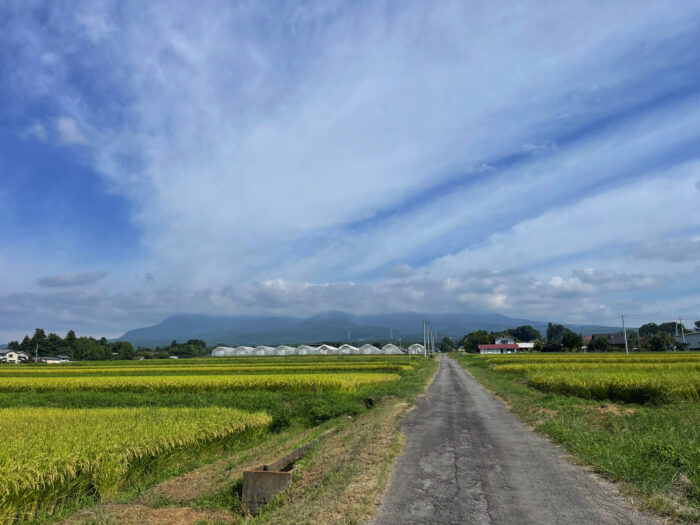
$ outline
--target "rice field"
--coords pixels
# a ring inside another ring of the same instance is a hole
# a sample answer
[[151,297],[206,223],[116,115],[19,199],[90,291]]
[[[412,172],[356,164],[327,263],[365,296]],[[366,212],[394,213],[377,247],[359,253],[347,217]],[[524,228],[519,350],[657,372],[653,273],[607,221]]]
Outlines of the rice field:
[[294,358],[265,357],[148,361],[1,366],[0,376],[0,433],[3,437],[0,460],[0,523],[18,523],[40,516],[47,518],[65,509],[112,498],[131,487],[166,474],[187,461],[233,448],[244,448],[288,426],[305,428],[344,414],[357,414],[368,409],[362,400],[387,394],[408,395],[422,385],[434,364],[431,360],[406,356],[313,356]]
[[700,353],[683,354],[677,353],[663,354],[641,354],[630,356],[620,354],[606,355],[594,354],[554,355],[540,354],[479,356],[490,363],[490,368],[496,372],[516,376],[525,380],[528,385],[541,391],[585,398],[647,404],[661,404],[683,401],[700,403]]

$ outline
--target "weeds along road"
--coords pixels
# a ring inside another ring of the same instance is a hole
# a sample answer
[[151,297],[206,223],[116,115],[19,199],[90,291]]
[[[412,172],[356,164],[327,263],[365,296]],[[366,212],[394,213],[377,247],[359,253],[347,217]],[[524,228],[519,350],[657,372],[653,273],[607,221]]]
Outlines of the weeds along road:
[[631,509],[612,484],[600,481],[580,467],[572,465],[562,457],[562,450],[529,430],[497,399],[483,388],[454,361],[443,355],[439,371],[426,396],[406,417],[402,426],[406,441],[403,453],[395,465],[392,481],[371,524],[538,524],[625,524],[646,525],[657,521]]

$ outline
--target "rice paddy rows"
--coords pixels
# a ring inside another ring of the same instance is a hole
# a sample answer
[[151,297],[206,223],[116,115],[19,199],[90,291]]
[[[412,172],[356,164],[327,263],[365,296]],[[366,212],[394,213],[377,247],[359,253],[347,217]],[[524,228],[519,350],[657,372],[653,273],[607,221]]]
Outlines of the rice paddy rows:
[[32,377],[4,378],[0,384],[0,392],[65,392],[78,390],[83,391],[132,392],[187,392],[194,393],[212,391],[225,392],[229,391],[258,390],[295,392],[308,391],[320,392],[329,391],[353,391],[358,387],[372,385],[387,381],[394,381],[399,379],[398,375],[391,373],[323,374],[299,374],[214,375],[145,376],[89,377]]
[[495,372],[523,377],[528,385],[539,390],[589,399],[611,400],[626,402],[661,404],[679,401],[700,402],[700,354],[668,354],[611,355],[589,354],[525,355],[505,355],[483,356]]
[[[104,498],[114,495],[129,477],[138,477],[153,469],[153,462],[166,463],[167,456],[189,447],[218,446],[234,438],[240,439],[269,425],[271,418],[265,413],[248,413],[224,407],[193,408],[42,409],[0,408],[0,435],[5,436],[0,462],[0,524],[30,517],[40,510],[49,511],[89,495]],[[11,439],[20,435],[23,439]]]
[[296,364],[284,365],[280,364],[262,365],[245,364],[241,365],[213,366],[202,365],[182,366],[174,367],[170,366],[110,367],[64,367],[60,366],[30,367],[6,367],[0,368],[0,377],[45,377],[94,376],[117,375],[121,376],[150,375],[238,374],[245,374],[264,373],[269,374],[292,373],[373,372],[388,372],[407,371],[412,369],[411,364],[374,362],[368,363]]
[[232,358],[98,363],[59,365],[24,365],[0,367],[0,395],[4,408],[0,409],[0,433],[3,437],[0,460],[0,523],[16,523],[39,515],[47,516],[92,497],[97,502],[151,478],[168,472],[185,462],[230,446],[245,447],[254,440],[292,425],[303,429],[343,414],[356,414],[367,409],[364,399],[389,394],[410,395],[422,386],[430,371],[432,361],[404,356],[333,357],[315,356],[308,358]]

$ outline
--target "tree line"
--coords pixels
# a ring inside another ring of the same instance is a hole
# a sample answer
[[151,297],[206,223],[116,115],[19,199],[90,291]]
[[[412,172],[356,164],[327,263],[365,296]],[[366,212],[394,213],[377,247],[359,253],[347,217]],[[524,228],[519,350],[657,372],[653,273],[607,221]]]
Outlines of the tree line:
[[[544,338],[538,330],[531,326],[525,325],[499,332],[482,330],[474,331],[464,336],[461,343],[466,352],[475,353],[479,352],[478,346],[482,344],[490,344],[500,337],[510,336],[517,342],[533,342],[535,345],[533,350],[542,352],[579,351],[585,345],[587,351],[596,352],[612,352],[615,348],[606,337],[595,337],[586,341],[581,335],[562,325],[549,322]],[[627,334],[628,345],[631,350],[655,352],[674,349],[679,351],[688,349],[688,345],[676,340],[675,334],[694,332],[681,324],[673,321],[659,324],[649,323],[641,326],[638,330],[628,329]],[[696,330],[700,330],[700,321],[696,321],[694,325]],[[622,331],[615,333],[622,336]]]
[[129,360],[137,358],[167,358],[174,356],[179,358],[204,356],[209,353],[206,342],[198,339],[191,339],[184,343],[178,343],[174,339],[170,345],[153,349],[140,347],[134,348],[130,342],[124,341],[109,341],[104,337],[97,339],[90,337],[77,337],[73,330],[68,331],[64,339],[54,333],[45,334],[43,329],[37,328],[31,337],[26,336],[20,341],[11,341],[8,345],[9,349],[23,352],[31,357],[52,357],[64,355],[73,360],[88,360],[93,361],[117,359],[122,360]]

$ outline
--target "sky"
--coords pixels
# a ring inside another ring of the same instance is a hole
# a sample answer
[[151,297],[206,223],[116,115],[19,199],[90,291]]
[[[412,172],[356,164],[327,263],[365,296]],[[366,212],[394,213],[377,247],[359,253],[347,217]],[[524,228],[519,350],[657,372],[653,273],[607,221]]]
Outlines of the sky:
[[615,325],[623,313],[631,326],[679,318],[700,320],[700,4],[696,1],[652,2],[544,1],[375,2],[95,1],[66,3],[6,0],[0,8],[0,343],[36,329],[112,337],[177,313],[309,315],[330,310],[353,312],[494,312],[536,320]]

